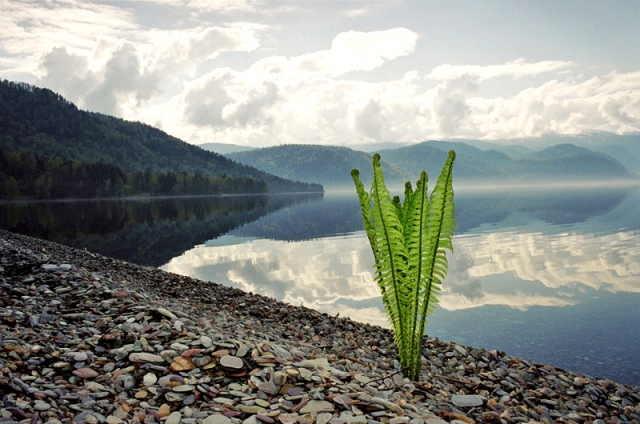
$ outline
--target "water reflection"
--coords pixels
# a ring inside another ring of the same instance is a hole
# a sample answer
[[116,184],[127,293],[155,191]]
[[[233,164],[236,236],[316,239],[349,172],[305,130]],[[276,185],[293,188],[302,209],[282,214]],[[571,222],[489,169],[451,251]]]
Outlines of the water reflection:
[[[524,311],[534,306],[574,306],[593,292],[640,293],[640,231],[628,231],[596,237],[592,234],[576,234],[562,233],[550,236],[535,229],[543,223],[522,229],[454,237],[455,252],[450,258],[449,272],[441,294],[439,307],[452,311],[491,305],[500,305]],[[250,240],[230,235],[218,240],[215,246],[205,244],[186,252],[163,266],[164,270],[217,282],[279,299],[294,304],[302,304],[333,314],[350,308],[349,316],[357,320],[386,326],[383,311],[371,311],[371,303],[380,306],[380,302],[366,303],[380,298],[379,292],[374,280],[373,259],[364,231],[346,236],[337,236],[308,241],[292,242],[260,239]],[[363,309],[358,304],[367,304]]]
[[[632,192],[592,193],[583,192],[570,195],[568,204],[560,208],[561,196],[536,197],[529,194],[510,194],[510,209],[488,207],[503,202],[490,200],[460,202],[458,221],[476,211],[475,223],[467,224],[454,239],[454,248],[437,313],[430,317],[429,335],[468,344],[504,350],[509,353],[581,372],[640,385],[640,360],[635,353],[640,349],[640,339],[632,329],[640,326],[640,231],[640,194]],[[294,229],[286,230],[287,222],[296,227],[315,217],[359,215],[358,204],[328,195],[322,202],[287,208],[243,226],[218,239],[208,241],[171,260],[163,269],[269,296],[297,305],[301,304],[334,315],[348,316],[355,320],[384,326],[388,325],[374,278],[373,257],[360,223],[333,225],[311,226],[317,239],[305,240]],[[349,232],[350,225],[357,229]]]
[[146,266],[159,266],[204,240],[216,238],[240,226],[287,206],[321,201],[322,194],[305,195],[187,197],[177,198],[156,198],[119,200],[48,202],[0,203],[0,228],[13,232],[48,240]]
[[[539,193],[534,190],[463,192],[456,194],[457,231],[447,279],[444,284],[439,310],[430,319],[429,335],[494,349],[575,370],[640,385],[640,339],[637,334],[640,318],[640,194],[630,189],[577,190]],[[167,270],[256,292],[292,303],[387,327],[377,287],[373,279],[373,258],[362,227],[357,197],[351,192],[343,195],[307,196],[273,196],[58,203],[0,204],[0,226],[7,230],[51,240],[140,264],[160,266]]]

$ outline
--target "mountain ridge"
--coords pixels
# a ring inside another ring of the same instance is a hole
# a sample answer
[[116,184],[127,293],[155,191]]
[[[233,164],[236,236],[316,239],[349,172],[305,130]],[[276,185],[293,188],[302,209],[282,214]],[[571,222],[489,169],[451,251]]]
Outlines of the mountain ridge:
[[[546,147],[539,151],[520,150],[516,160],[505,153],[494,149],[485,150],[459,141],[427,141],[412,145],[380,151],[386,180],[391,186],[408,180],[415,181],[422,170],[426,170],[433,181],[442,167],[448,150],[455,150],[457,155],[454,176],[455,181],[464,182],[483,180],[494,183],[505,182],[521,182],[526,180],[575,182],[587,179],[637,179],[638,175],[607,154],[568,144]],[[361,171],[363,180],[370,180],[371,154],[344,147],[311,145],[283,145],[227,155],[232,159],[286,177],[294,175],[301,181],[316,181],[331,189],[351,187],[350,169],[357,168]],[[322,163],[332,165],[328,168],[320,169]],[[297,169],[301,166],[307,166],[303,173]],[[315,161],[309,161],[308,157],[314,157]]]
[[[124,172],[177,174],[181,173],[198,174],[218,179],[233,178],[266,182],[269,192],[298,191],[323,191],[322,186],[288,180],[233,161],[222,155],[204,150],[145,124],[127,121],[110,116],[81,110],[61,96],[50,90],[26,84],[0,80],[0,150],[23,155],[27,157],[53,159],[64,162],[106,164],[117,168]],[[4,175],[5,180],[15,177]]]

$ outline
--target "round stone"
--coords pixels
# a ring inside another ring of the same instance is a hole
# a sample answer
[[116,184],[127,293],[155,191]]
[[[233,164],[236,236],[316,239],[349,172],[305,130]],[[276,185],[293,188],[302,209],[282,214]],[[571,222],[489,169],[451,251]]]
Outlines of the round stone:
[[33,408],[40,412],[49,410],[51,407],[51,405],[45,402],[36,402]]
[[203,420],[202,424],[230,424],[232,423],[231,419],[223,415],[218,414],[214,414],[207,417]]
[[148,387],[154,385],[158,380],[157,376],[153,373],[148,373],[144,375],[143,380],[143,384]]
[[451,398],[452,403],[456,406],[463,407],[472,407],[479,406],[483,404],[485,398],[481,396],[477,395],[453,395]]
[[181,413],[177,411],[173,412],[166,418],[165,424],[180,424],[181,419],[182,417]]
[[228,355],[224,355],[220,358],[219,362],[222,367],[230,369],[234,369],[238,370],[243,368],[244,364],[242,358],[236,356]]
[[96,377],[99,375],[98,372],[90,368],[82,368],[73,371],[73,374],[79,377],[87,379]]

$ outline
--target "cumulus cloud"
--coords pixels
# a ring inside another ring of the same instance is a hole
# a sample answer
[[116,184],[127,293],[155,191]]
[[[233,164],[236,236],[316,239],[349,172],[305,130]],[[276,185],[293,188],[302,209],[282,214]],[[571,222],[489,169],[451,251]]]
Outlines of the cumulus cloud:
[[[82,107],[148,123],[193,143],[216,141],[259,146],[287,143],[348,144],[389,141],[414,142],[432,138],[481,138],[493,140],[540,136],[547,133],[574,134],[596,131],[627,133],[640,131],[640,72],[609,72],[601,75],[596,68],[574,72],[581,64],[559,60],[530,62],[522,58],[488,65],[462,64],[443,64],[432,69],[420,69],[417,64],[400,75],[387,63],[419,53],[420,34],[405,27],[370,32],[348,31],[337,33],[325,48],[288,57],[280,54],[270,37],[262,48],[258,35],[272,36],[278,30],[249,20],[209,26],[205,17],[209,11],[246,11],[261,5],[253,1],[148,0],[147,4],[160,4],[193,12],[180,22],[180,29],[162,30],[141,25],[137,10],[75,0],[28,1],[0,0],[3,12],[0,16],[0,72],[4,78],[23,79],[53,89]],[[222,62],[226,52],[247,52],[251,61]],[[506,88],[498,97],[485,88],[503,83]],[[365,10],[352,9],[340,16],[357,15]],[[238,17],[254,17],[252,12]]]
[[469,98],[468,103],[471,109],[478,132],[490,139],[539,136],[545,133],[576,134],[593,131],[607,131],[619,133],[627,133],[640,131],[640,77],[637,72],[630,74],[612,74],[583,81],[573,79],[561,80],[554,79],[539,86],[526,89],[509,98]]
[[466,103],[469,97],[478,91],[478,76],[462,75],[451,79],[437,86],[431,102],[431,112],[442,134],[455,136],[461,134],[467,135],[473,131],[473,124],[471,121],[472,112],[470,106]]
[[43,56],[41,67],[44,73],[39,82],[55,91],[63,93],[71,100],[88,109],[114,115],[121,115],[127,107],[134,108],[160,92],[158,72],[145,67],[139,52],[133,44],[125,42],[119,44],[110,54],[104,66],[96,72],[91,69],[88,57],[70,52],[64,47],[55,48],[49,53]]
[[253,30],[235,27],[231,28],[208,27],[206,28],[197,28],[187,31],[165,33],[159,33],[155,43],[157,46],[151,54],[155,66],[165,71],[175,69],[190,63],[197,63],[217,57],[223,52],[236,51],[253,51],[259,46],[259,41],[254,35]]
[[[62,94],[83,108],[135,120],[149,101],[163,94],[165,90],[174,91],[181,88],[183,73],[192,73],[192,69],[204,61],[212,59],[225,52],[234,51],[252,51],[260,44],[251,29],[210,27],[141,36],[154,41],[133,43],[125,39],[112,38],[95,40],[92,51],[63,47],[53,47],[50,52],[43,53],[39,63],[39,76],[38,83]],[[216,117],[202,112],[203,104],[194,106],[196,116],[191,122],[201,124],[206,122],[203,116]]]
[[[587,79],[567,74],[560,77],[554,72],[573,65],[569,62],[554,61],[529,63],[519,60],[500,65],[451,67],[451,72],[444,72],[445,66],[421,78],[418,71],[407,72],[401,79],[365,82],[344,77],[353,70],[369,70],[410,51],[416,38],[409,37],[401,49],[369,49],[355,46],[370,40],[373,47],[378,36],[366,37],[341,34],[335,38],[331,49],[289,58],[274,56],[264,58],[242,71],[228,69],[213,71],[191,86],[175,100],[189,126],[183,129],[196,144],[211,138],[249,145],[257,139],[260,145],[293,143],[343,144],[386,141],[419,141],[429,138],[469,138],[502,139],[539,136],[546,133],[575,134],[592,131],[633,132],[640,130],[640,79],[637,73],[615,73]],[[488,78],[511,78],[545,74],[553,73],[554,79],[523,89],[509,97],[493,97],[480,96],[482,85]],[[200,139],[194,115],[198,108],[193,102],[207,86],[218,92],[225,91],[218,99],[225,99],[226,105],[212,105],[216,116],[208,123],[200,123],[209,129]],[[337,60],[348,52],[359,49],[361,54],[357,61]],[[430,86],[435,77],[446,75],[445,79]],[[222,72],[225,76],[224,86],[218,81]]]

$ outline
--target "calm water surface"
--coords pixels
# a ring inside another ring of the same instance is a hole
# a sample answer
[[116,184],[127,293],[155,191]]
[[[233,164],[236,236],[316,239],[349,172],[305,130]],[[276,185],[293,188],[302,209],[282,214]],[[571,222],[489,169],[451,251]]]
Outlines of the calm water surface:
[[[492,349],[590,375],[640,386],[640,241],[640,194],[637,189],[599,190],[574,188],[560,190],[456,191],[456,212],[458,225],[447,276],[436,313],[430,317],[427,332],[431,337]],[[307,196],[243,197],[0,205],[0,224],[3,228],[52,240],[134,262],[235,287],[364,322],[388,326],[374,278],[373,259],[362,225],[354,193]]]

